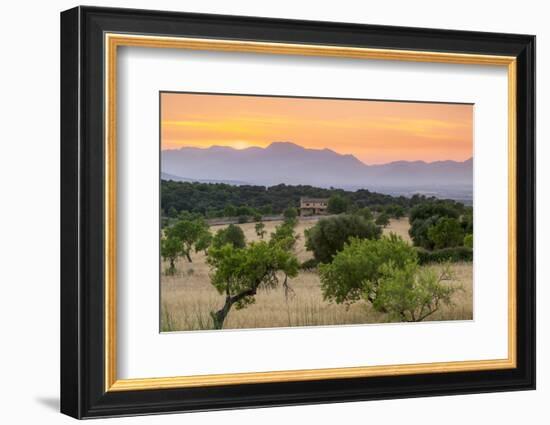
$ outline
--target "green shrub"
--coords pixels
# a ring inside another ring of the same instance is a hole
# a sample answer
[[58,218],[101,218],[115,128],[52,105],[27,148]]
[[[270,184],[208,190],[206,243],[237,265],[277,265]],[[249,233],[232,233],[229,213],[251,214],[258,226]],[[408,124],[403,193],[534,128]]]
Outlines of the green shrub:
[[375,225],[372,221],[366,220],[362,217],[357,215],[341,215],[333,217],[321,219],[312,227],[304,232],[306,239],[306,246],[307,250],[312,251],[315,259],[319,262],[326,263],[330,262],[335,254],[343,248],[345,243],[352,237],[363,239],[379,239],[382,232],[381,228]]
[[232,245],[235,248],[243,248],[246,246],[246,242],[244,233],[241,227],[230,224],[229,226],[223,229],[218,230],[212,241],[211,246],[215,248],[220,248],[225,245],[228,244]]
[[284,210],[283,215],[285,220],[292,220],[297,218],[298,214],[298,212],[296,208],[292,207],[289,207]]
[[421,248],[417,248],[417,251],[419,264],[451,262],[460,262],[464,261],[469,262],[473,261],[473,249],[463,246],[447,248],[431,251]]
[[464,233],[459,221],[454,218],[442,217],[438,219],[437,223],[428,229],[428,239],[432,242],[435,249],[440,249],[458,246],[463,244],[464,238]]
[[244,215],[242,215],[238,217],[238,222],[239,224],[243,224],[248,222],[248,216]]
[[397,267],[393,262],[383,263],[380,269],[382,274],[376,285],[368,281],[364,292],[375,297],[372,303],[375,310],[387,314],[391,321],[418,322],[424,320],[438,310],[441,305],[453,305],[451,298],[458,288],[441,283],[445,280],[454,280],[454,275],[448,265],[439,273],[433,268],[428,267],[422,268],[415,262],[408,262],[402,267]]
[[429,229],[436,224],[439,218],[438,216],[434,216],[424,219],[417,219],[411,222],[411,226],[409,229],[409,234],[412,240],[414,245],[427,249],[433,249],[434,247],[433,242],[429,239],[428,234]]
[[[319,265],[319,273],[323,295],[326,300],[338,303],[352,303],[361,299],[365,294],[365,290],[370,281],[375,287],[382,276],[381,269],[382,265],[390,263],[397,267],[402,268],[409,263],[417,263],[417,254],[414,248],[393,233],[376,240],[350,238],[349,242],[334,257],[331,263]],[[373,301],[375,297],[368,295],[369,301]]]
[[422,321],[437,311],[441,305],[452,305],[451,298],[457,288],[441,283],[445,280],[454,280],[453,274],[447,265],[440,273],[429,267],[423,268],[418,265],[416,249],[393,233],[378,240],[363,240],[352,238],[334,258],[331,264],[319,264],[319,272],[324,299],[332,302],[349,304],[362,300],[369,302],[376,311],[386,314],[390,320],[411,322]]
[[[465,208],[462,204],[452,201],[431,201],[429,202],[424,202],[414,206],[411,210],[409,216],[409,221],[411,225],[409,232],[415,246],[431,249],[437,248],[433,240],[429,237],[428,233],[431,227],[435,226],[441,218],[458,219]],[[448,246],[444,244],[441,248]]]

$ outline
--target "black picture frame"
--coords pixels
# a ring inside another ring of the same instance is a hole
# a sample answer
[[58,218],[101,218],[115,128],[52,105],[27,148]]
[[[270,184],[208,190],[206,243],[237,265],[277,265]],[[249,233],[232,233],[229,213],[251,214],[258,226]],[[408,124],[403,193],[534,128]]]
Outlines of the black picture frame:
[[[535,389],[535,36],[527,35],[441,30],[247,17],[88,7],[78,7],[61,12],[61,412],[76,418],[82,418],[322,403]],[[517,367],[513,369],[289,382],[112,392],[105,392],[104,291],[104,179],[105,173],[103,137],[104,133],[104,36],[106,32],[130,33],[287,43],[302,43],[322,45],[513,56],[517,59]]]

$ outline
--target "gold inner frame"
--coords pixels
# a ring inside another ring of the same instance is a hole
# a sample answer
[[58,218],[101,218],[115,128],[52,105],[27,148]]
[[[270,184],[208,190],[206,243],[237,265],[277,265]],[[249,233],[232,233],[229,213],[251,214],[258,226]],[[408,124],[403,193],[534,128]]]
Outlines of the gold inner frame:
[[[505,369],[515,368],[517,364],[516,351],[516,201],[516,58],[512,56],[502,56],[348,47],[189,38],[168,37],[106,33],[104,41],[105,49],[105,189],[105,377],[105,391],[122,391],[262,383],[400,375]],[[507,67],[508,77],[508,357],[504,359],[354,367],[205,375],[166,377],[160,378],[118,379],[116,369],[117,356],[116,293],[116,207],[116,149],[117,49],[122,46],[240,52],[367,59],[501,66]]]

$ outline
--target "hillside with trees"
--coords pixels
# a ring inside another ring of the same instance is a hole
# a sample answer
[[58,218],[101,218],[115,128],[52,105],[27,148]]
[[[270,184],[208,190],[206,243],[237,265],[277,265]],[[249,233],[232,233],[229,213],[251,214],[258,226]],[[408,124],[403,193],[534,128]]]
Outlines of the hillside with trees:
[[[411,197],[387,195],[363,189],[355,191],[346,191],[342,189],[327,189],[304,185],[288,185],[282,184],[271,187],[242,185],[238,186],[218,183],[179,182],[171,180],[161,180],[161,205],[163,216],[175,217],[182,211],[199,214],[206,218],[247,216],[281,214],[290,206],[297,208],[301,197],[320,198],[329,198],[329,209],[331,213],[340,213],[352,211],[367,207],[375,211],[381,211],[388,207],[387,214],[391,217],[400,217],[405,215],[405,211],[417,205],[432,201],[439,201],[435,198],[417,195]],[[461,203],[447,199],[445,203],[459,210],[464,207]]]

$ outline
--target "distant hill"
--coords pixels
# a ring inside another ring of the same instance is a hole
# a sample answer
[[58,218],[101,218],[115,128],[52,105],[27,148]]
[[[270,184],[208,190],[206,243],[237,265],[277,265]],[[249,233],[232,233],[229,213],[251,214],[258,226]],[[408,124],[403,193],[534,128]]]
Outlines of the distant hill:
[[184,177],[179,176],[161,172],[161,179],[168,181],[189,182],[210,183],[214,184],[215,183],[220,183],[239,186],[244,185],[250,184],[242,181],[228,180],[224,180],[204,179],[196,179]]
[[473,182],[472,158],[463,162],[451,161],[438,161],[429,163],[422,161],[400,161],[379,165],[366,165],[354,156],[339,154],[329,149],[307,149],[290,142],[274,142],[265,148],[255,147],[239,150],[228,147],[214,146],[207,148],[184,147],[179,149],[161,151],[161,161],[163,174],[170,175],[183,181],[222,182],[233,184],[246,184],[271,186],[283,183],[294,185],[310,185],[320,187],[333,187],[358,189],[397,188],[415,190],[415,188],[438,187],[471,187]]

